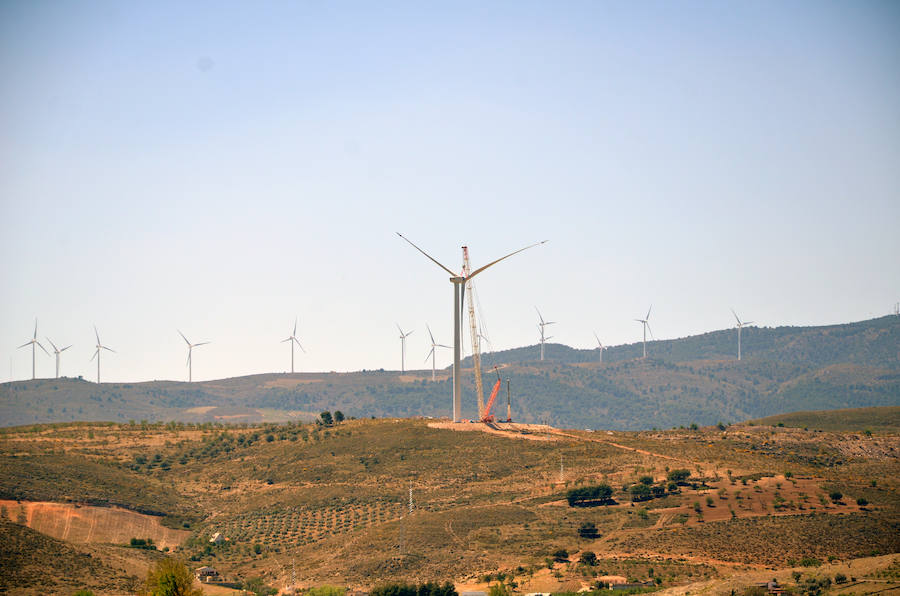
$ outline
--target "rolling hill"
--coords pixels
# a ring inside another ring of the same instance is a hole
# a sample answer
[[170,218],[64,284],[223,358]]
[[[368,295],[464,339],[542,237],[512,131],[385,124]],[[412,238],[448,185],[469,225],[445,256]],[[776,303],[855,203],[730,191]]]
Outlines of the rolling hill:
[[[745,328],[743,336],[745,359],[739,362],[733,356],[735,333],[730,330],[649,343],[649,358],[640,360],[640,344],[611,347],[600,363],[598,350],[577,350],[557,344],[547,345],[547,360],[537,361],[537,346],[486,354],[484,367],[505,364],[501,376],[510,379],[513,419],[531,423],[545,421],[558,426],[583,428],[644,429],[738,421],[793,411],[900,405],[900,317],[890,316],[857,323],[820,327]],[[406,375],[384,370],[336,373],[267,374],[195,383],[165,381],[95,384],[79,379],[20,381],[0,385],[0,426],[85,420],[219,422],[266,422],[313,419],[322,410],[340,410],[349,417],[448,416],[451,388],[447,370],[433,383],[429,371],[407,371]],[[476,417],[471,369],[464,371],[464,417]],[[486,369],[487,392],[495,377]],[[504,387],[499,415],[505,414]]]

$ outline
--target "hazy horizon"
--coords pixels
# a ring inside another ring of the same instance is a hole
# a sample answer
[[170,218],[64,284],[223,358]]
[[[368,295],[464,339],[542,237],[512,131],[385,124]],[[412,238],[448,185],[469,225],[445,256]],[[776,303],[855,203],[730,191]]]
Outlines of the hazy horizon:
[[[60,375],[96,379],[93,324],[116,354],[103,353],[102,381],[187,380],[187,349],[177,329],[193,342],[213,342],[194,350],[195,381],[290,370],[289,335],[298,316],[297,373],[400,368],[400,340],[395,324],[414,332],[407,340],[407,369],[429,368],[427,322],[439,343],[451,344],[451,286],[444,272],[395,235],[399,231],[451,269],[461,268],[460,245],[469,245],[475,267],[541,239],[551,241],[506,260],[477,278],[479,301],[494,351],[536,344],[538,337],[536,306],[550,322],[551,341],[579,348],[624,344],[641,341],[640,319],[653,304],[650,325],[657,340],[733,327],[732,309],[758,326],[838,324],[889,315],[900,296],[900,141],[900,5],[891,2],[621,3],[363,4],[119,3],[95,1],[74,4],[6,3],[0,10],[0,213],[3,287],[0,303],[0,379],[31,379],[30,341],[36,316],[39,339],[52,354],[37,353],[37,377],[53,377],[54,359],[46,337],[72,348],[63,354]],[[450,365],[451,350],[440,350],[438,367]]]

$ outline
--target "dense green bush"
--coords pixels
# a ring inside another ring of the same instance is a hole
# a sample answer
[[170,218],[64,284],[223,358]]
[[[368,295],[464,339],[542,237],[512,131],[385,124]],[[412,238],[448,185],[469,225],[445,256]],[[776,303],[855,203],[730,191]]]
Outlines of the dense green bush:
[[586,506],[610,504],[613,491],[612,487],[607,484],[597,484],[599,485],[588,486],[570,489],[566,495],[569,506]]

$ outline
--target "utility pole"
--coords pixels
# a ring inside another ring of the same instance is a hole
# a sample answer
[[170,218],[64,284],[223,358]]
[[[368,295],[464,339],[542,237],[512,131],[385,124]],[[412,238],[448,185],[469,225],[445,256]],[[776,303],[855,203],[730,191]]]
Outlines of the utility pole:
[[510,388],[510,380],[511,379],[507,378],[507,398],[508,396],[507,405],[507,423],[512,423],[511,416],[511,411]]
[[564,455],[560,454],[560,471],[559,482],[564,485],[565,478],[564,473],[564,469],[563,456]]

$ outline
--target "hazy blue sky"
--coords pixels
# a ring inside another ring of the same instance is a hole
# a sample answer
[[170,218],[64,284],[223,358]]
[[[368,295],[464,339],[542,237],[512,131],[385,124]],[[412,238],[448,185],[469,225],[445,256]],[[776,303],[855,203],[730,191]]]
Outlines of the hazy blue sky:
[[[900,2],[634,2],[0,2],[0,377],[30,378],[30,350],[15,348],[29,339],[37,316],[40,337],[75,346],[63,354],[62,373],[93,378],[93,323],[116,353],[103,359],[104,380],[186,379],[186,350],[176,327],[194,341],[212,341],[195,353],[194,377],[204,379],[290,369],[288,337],[296,315],[307,354],[297,354],[298,371],[399,368],[400,344],[394,322],[415,330],[408,340],[408,365],[424,367],[428,321],[442,343],[451,343],[451,287],[447,275],[394,235],[399,230],[453,269],[460,265],[460,245],[468,243],[476,266],[541,238],[552,241],[507,261],[479,277],[478,294],[495,349],[536,343],[536,305],[550,321],[555,342],[592,347],[594,330],[610,345],[640,340],[639,318],[652,303],[651,327],[657,338],[672,338],[732,326],[730,308],[764,326],[836,323],[888,314],[900,295]],[[53,359],[38,352],[38,376],[53,376]]]

